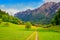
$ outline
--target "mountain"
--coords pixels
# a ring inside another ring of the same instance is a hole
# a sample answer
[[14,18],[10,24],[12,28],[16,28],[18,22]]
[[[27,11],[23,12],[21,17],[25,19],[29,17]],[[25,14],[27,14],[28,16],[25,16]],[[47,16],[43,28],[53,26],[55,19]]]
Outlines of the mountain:
[[38,23],[46,24],[50,23],[51,20],[54,16],[57,11],[60,7],[60,2],[58,3],[52,2],[49,2],[45,3],[40,7],[33,10],[28,9],[28,10],[16,13],[15,16],[18,17],[18,18],[23,20],[24,21],[29,21],[33,23],[36,23],[40,24]]

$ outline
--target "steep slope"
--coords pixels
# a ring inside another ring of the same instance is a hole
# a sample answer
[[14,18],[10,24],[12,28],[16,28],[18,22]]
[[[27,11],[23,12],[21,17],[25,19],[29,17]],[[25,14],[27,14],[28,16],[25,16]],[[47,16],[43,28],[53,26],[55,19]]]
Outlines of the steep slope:
[[32,10],[29,9],[25,11],[19,12],[16,14],[14,15],[20,19],[22,19],[24,21],[31,21],[33,23],[41,23],[46,24],[50,23],[50,21],[55,14],[56,12],[60,7],[60,2],[58,3],[52,2],[49,2],[45,3],[40,7],[36,9]]
[[10,15],[4,11],[0,10],[0,22],[1,20],[5,22],[10,22],[16,24],[20,24],[21,23],[21,19],[20,21],[17,17],[14,17]]

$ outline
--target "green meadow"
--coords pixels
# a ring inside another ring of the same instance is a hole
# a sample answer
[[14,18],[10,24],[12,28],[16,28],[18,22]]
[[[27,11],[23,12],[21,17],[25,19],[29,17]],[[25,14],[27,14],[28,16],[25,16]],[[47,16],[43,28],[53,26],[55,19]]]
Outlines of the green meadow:
[[[8,22],[9,25],[6,25],[6,22],[3,22],[0,24],[0,40],[36,40],[36,30],[38,34],[38,40],[60,40],[60,28],[59,28],[60,26],[54,26],[49,28],[42,28],[42,27],[38,27],[37,28],[33,26],[30,29],[27,29],[25,28],[25,25],[16,25],[16,24],[13,24]],[[30,36],[31,36],[31,37]],[[30,38],[29,37],[30,37]]]
[[30,35],[32,35],[30,34],[34,31],[25,31],[19,29],[24,29],[24,25],[17,25],[10,23],[9,22],[9,26],[3,25],[6,23],[2,23],[1,25],[0,23],[0,40],[24,40]]

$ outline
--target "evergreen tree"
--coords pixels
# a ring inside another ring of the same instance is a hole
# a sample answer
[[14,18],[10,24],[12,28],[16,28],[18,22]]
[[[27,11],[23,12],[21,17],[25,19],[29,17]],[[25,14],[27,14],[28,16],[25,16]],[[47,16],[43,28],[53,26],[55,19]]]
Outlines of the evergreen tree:
[[52,20],[52,22],[51,23],[55,25],[60,25],[60,8]]
[[12,16],[5,12],[0,10],[0,19],[2,19],[2,21],[6,22],[10,22],[16,24],[22,24],[22,20],[21,20],[16,17]]

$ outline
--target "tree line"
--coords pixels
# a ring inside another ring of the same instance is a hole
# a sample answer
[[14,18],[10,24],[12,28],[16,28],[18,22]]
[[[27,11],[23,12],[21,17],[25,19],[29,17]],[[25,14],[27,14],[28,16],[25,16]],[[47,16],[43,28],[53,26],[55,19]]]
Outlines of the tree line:
[[[9,22],[20,25],[21,24],[25,24],[26,26],[26,28],[30,28],[32,25],[39,26],[41,25],[39,24],[32,24],[32,23],[28,21],[29,22],[25,22],[21,20],[16,17],[10,15],[4,11],[1,11],[0,9],[0,24],[3,20],[3,22]],[[60,8],[56,13],[56,14],[53,18],[51,22],[52,25],[60,25]],[[49,25],[48,27],[50,27]]]
[[16,24],[23,24],[23,21],[19,19],[16,17],[10,15],[4,11],[1,11],[0,9],[0,20],[4,22],[10,22]]
[[56,13],[56,14],[52,20],[51,23],[54,25],[60,25],[60,8]]

